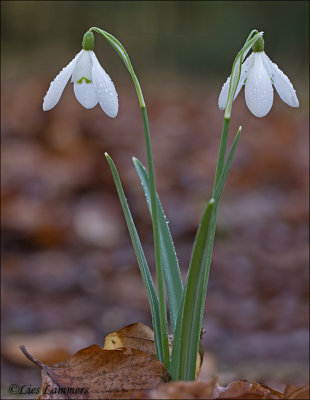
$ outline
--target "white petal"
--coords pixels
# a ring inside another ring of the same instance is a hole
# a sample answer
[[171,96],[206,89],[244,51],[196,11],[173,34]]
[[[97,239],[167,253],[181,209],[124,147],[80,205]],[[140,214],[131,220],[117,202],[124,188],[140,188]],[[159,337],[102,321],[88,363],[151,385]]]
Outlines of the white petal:
[[77,99],[80,103],[83,106],[88,109],[90,109],[94,107],[98,102],[98,97],[94,87],[94,83],[86,83],[84,79],[81,83],[75,83],[74,86],[74,92]]
[[[253,52],[244,62],[242,65],[241,70],[240,79],[235,93],[234,100],[235,100],[241,89],[246,80],[248,71],[253,62]],[[230,77],[228,77],[222,88],[219,98],[218,103],[220,109],[225,109],[226,107],[228,96],[229,91]]]
[[104,112],[109,116],[113,118],[117,116],[118,110],[118,96],[113,83],[111,79],[101,66],[98,61],[93,51],[90,51],[91,58],[93,63],[92,72],[93,81],[95,88],[95,90],[98,96],[99,103]]
[[90,54],[90,51],[84,50],[82,50],[81,54],[78,60],[77,61],[76,66],[72,74],[72,82],[76,83],[83,78],[87,78],[90,81],[92,81],[92,62]]
[[222,87],[219,97],[218,101],[218,105],[221,110],[224,110],[226,107],[228,97],[230,80],[230,76],[229,76],[226,81]]
[[248,107],[253,114],[258,117],[262,117],[268,114],[272,106],[273,102],[273,91],[272,84],[270,80],[266,69],[264,66],[262,58],[262,52],[254,53],[254,60],[252,65],[248,72],[248,76],[245,85],[245,97],[246,103]]
[[292,84],[287,76],[280,70],[276,64],[272,62],[268,56],[264,52],[263,57],[263,61],[266,68],[269,76],[272,80],[275,87],[281,99],[291,107],[299,107],[299,102],[297,96]]
[[253,53],[243,62],[241,70],[240,78],[236,91],[234,99],[234,101],[236,97],[239,93],[247,78],[248,72],[252,65],[254,60],[254,53]]
[[77,61],[83,50],[78,53],[70,63],[64,68],[61,71],[51,83],[49,88],[44,98],[43,103],[43,110],[46,111],[52,109],[58,102],[67,83],[75,68]]

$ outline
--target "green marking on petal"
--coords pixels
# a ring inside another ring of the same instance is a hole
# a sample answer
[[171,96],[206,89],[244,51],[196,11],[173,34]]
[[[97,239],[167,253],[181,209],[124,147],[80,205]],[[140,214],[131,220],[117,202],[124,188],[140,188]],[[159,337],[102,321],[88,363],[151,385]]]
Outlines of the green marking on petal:
[[84,79],[87,84],[92,83],[93,82],[85,77],[83,77],[76,82],[80,84],[83,82]]

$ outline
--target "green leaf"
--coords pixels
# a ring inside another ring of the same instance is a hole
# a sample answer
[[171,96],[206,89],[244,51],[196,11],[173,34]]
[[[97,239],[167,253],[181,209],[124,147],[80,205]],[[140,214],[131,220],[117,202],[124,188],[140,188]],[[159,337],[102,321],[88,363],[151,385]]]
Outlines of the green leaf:
[[[159,224],[160,240],[160,245],[163,269],[167,291],[167,295],[170,313],[170,319],[173,331],[174,333],[175,328],[183,291],[183,286],[179,267],[174,245],[166,217],[157,193],[156,199],[157,203]],[[137,171],[146,199],[147,204],[151,215],[152,215],[151,204],[151,198],[149,176],[141,162],[137,159],[133,157],[133,162]]]
[[109,155],[105,152],[105,156],[109,164],[112,173],[119,197],[126,221],[127,225],[134,249],[140,270],[143,282],[146,289],[151,309],[153,325],[157,354],[158,357],[162,362],[163,356],[160,337],[161,337],[159,312],[159,302],[149,269],[137,231],[129,208],[115,164]]
[[220,146],[217,163],[215,176],[213,189],[213,193],[216,187],[222,172],[224,165],[226,151],[228,135],[230,120],[231,119],[228,119],[224,118],[221,137]]
[[204,307],[206,292],[211,261],[216,223],[218,204],[229,173],[242,128],[240,127],[236,135],[223,170],[221,174],[212,199],[208,202],[200,225],[195,240],[189,271],[184,290],[176,327],[169,372],[174,380],[193,380],[195,377],[196,361]]
[[212,198],[207,205],[200,225],[196,236],[189,270],[183,295],[182,304],[178,317],[176,331],[172,349],[171,364],[169,372],[174,380],[194,380],[195,376],[196,362],[201,328],[203,309],[203,305],[205,298],[205,294],[211,260],[214,234],[213,230],[215,226],[216,218],[215,206],[216,206],[215,200]]
[[187,289],[187,280],[184,287],[180,306],[174,334],[173,339],[173,343],[171,356],[170,365],[168,370],[171,376],[173,381],[179,380],[180,355],[181,349],[181,342],[182,326],[184,309],[184,305]]
[[222,172],[219,178],[219,180],[214,192],[213,196],[218,203],[219,200],[225,185],[229,171],[230,170],[233,159],[242,129],[241,125],[238,130],[232,145],[224,167]]

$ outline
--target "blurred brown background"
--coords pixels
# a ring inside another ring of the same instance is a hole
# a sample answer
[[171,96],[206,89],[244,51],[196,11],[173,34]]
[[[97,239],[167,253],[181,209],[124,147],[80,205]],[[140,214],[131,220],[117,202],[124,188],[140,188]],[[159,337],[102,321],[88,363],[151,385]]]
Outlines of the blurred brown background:
[[253,28],[264,31],[266,53],[289,76],[298,94],[301,107],[293,109],[284,104],[275,92],[274,107],[264,119],[255,118],[246,107],[243,90],[234,103],[230,135],[232,139],[239,125],[243,125],[243,132],[221,204],[205,310],[205,345],[210,363],[210,372],[219,375],[222,385],[240,377],[279,387],[281,382],[303,385],[308,379],[308,286],[308,194],[309,76],[308,71],[309,3],[305,1],[236,1],[232,2],[160,1],[96,1],[5,1],[1,3],[2,15],[1,128],[2,134],[2,319],[2,398],[11,398],[7,389],[11,383],[39,386],[40,370],[24,365],[18,349],[19,344],[27,344],[28,350],[43,361],[54,362],[92,343],[102,345],[106,334],[136,321],[151,325],[149,307],[110,171],[104,156],[106,150],[116,162],[151,268],[154,272],[151,225],[143,194],[130,157],[135,156],[145,163],[144,134],[136,95],[128,73],[110,46],[97,35],[95,45],[97,57],[114,82],[119,95],[120,109],[116,120],[109,119],[98,107],[87,111],[75,100],[72,84],[68,83],[60,102],[49,112],[42,112],[42,101],[50,82],[80,49],[83,34],[90,26],[98,26],[115,35],[126,47],[141,83],[148,108],[158,189],[167,214],[184,278],[186,273],[194,237],[205,202],[210,195],[220,137],[223,114],[217,107],[218,94],[230,71],[234,57]]

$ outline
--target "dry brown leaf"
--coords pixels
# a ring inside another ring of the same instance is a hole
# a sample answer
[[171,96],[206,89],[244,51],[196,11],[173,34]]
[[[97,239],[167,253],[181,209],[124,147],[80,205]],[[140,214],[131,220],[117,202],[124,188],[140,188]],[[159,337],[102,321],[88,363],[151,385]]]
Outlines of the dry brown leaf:
[[[23,348],[24,354],[33,362],[41,368],[42,374],[42,387],[39,400],[60,399],[113,399],[117,398],[138,399],[309,399],[309,385],[298,387],[290,385],[286,385],[284,393],[279,392],[257,382],[237,381],[233,382],[226,387],[220,386],[215,377],[208,382],[204,381],[185,382],[181,381],[165,383],[171,379],[163,364],[156,359],[155,351],[151,345],[152,341],[152,330],[142,324],[132,324],[110,335],[106,338],[104,350],[96,344],[81,350],[67,360],[59,364],[48,366],[36,360]],[[150,350],[149,352],[129,347],[118,347],[125,344]],[[109,349],[114,346],[118,348]]]
[[[104,349],[109,350],[117,349],[123,347],[132,348],[144,351],[150,354],[156,355],[156,350],[153,330],[147,326],[141,323],[134,323],[121,329],[106,336],[104,344]],[[196,378],[197,380],[200,371],[201,363],[201,357],[199,353],[197,354],[196,369]],[[172,347],[172,342],[169,338],[169,350],[171,355]]]
[[161,385],[157,388],[150,391],[144,398],[155,399],[284,399],[283,394],[263,385],[261,385],[255,382],[251,384],[246,381],[239,381],[233,382],[226,387],[218,385],[215,377],[211,381],[207,382],[200,381],[196,382],[185,382],[181,381],[168,383]]
[[216,356],[213,353],[205,351],[203,356],[203,360],[201,366],[199,375],[198,380],[201,381],[207,382],[208,381],[218,374],[218,364]]
[[1,352],[4,357],[12,363],[24,366],[33,367],[33,363],[22,355],[19,349],[20,344],[22,343],[29,349],[31,349],[31,354],[45,364],[54,364],[64,360],[74,354],[77,350],[86,346],[94,340],[94,335],[92,331],[85,329],[81,329],[73,332],[59,331],[52,331],[36,334],[12,334],[3,340]]
[[104,348],[93,345],[79,351],[73,356],[63,362],[49,366],[38,361],[23,348],[22,349],[27,358],[40,367],[42,372],[42,387],[39,400],[60,399],[113,399],[117,398],[156,399],[290,399],[309,399],[309,385],[298,387],[291,385],[286,385],[284,393],[279,392],[257,382],[237,381],[231,383],[226,387],[220,386],[215,378],[208,381],[185,382],[181,381],[167,383],[170,379],[169,373],[161,362],[157,360],[156,355],[153,330],[141,323],[134,323],[106,336]]
[[57,365],[48,366],[43,364],[36,360],[24,349],[23,350],[26,355],[41,368],[42,374],[42,386],[39,400],[56,399],[99,399],[132,398],[133,392],[140,390],[149,390],[164,382],[168,381],[171,378],[162,363],[157,360],[155,356],[139,350],[128,348],[123,348],[116,350],[105,350],[95,344],[79,351],[73,356],[67,360]]
[[282,399],[283,397],[282,393],[276,391],[264,385],[260,385],[259,383],[255,382],[251,384],[246,381],[237,381],[231,383],[225,388],[218,386],[218,393],[216,398],[223,399]]
[[309,399],[310,397],[310,390],[309,384],[301,386],[295,386],[288,384],[287,384],[284,391],[284,398],[287,399]]
[[114,350],[119,348],[124,347],[132,348],[144,351],[150,354],[156,354],[156,351],[154,338],[154,334],[151,328],[141,323],[134,323],[123,328],[116,332],[112,333],[105,337],[104,348],[106,350]]

